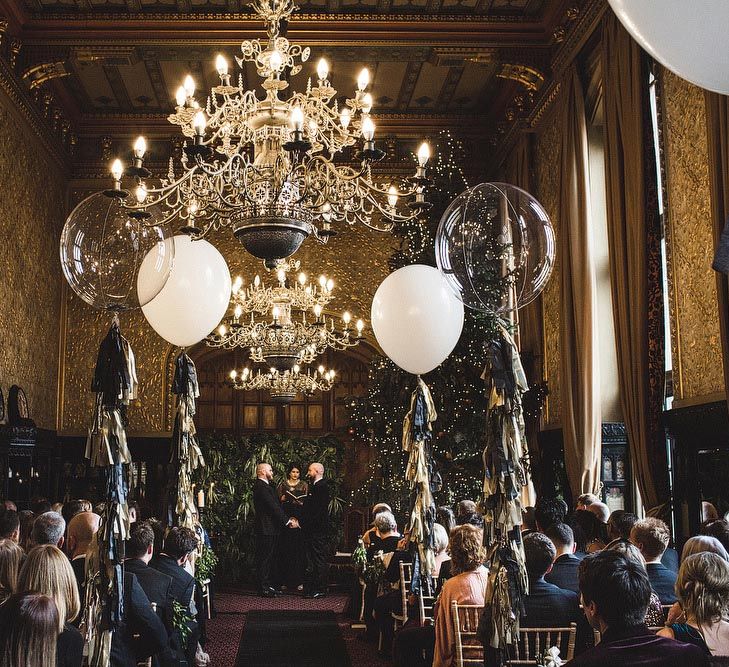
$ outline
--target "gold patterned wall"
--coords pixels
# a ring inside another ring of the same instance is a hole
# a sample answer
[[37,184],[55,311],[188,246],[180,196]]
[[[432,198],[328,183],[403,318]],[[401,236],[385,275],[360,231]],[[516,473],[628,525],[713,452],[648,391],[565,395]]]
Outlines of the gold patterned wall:
[[[353,226],[332,238],[327,246],[322,246],[311,239],[306,241],[294,258],[301,260],[302,270],[314,278],[323,273],[335,280],[335,296],[328,309],[335,314],[349,309],[354,318],[360,317],[368,323],[371,301],[377,287],[388,273],[388,259],[394,248],[392,236]],[[84,432],[91,414],[92,396],[88,388],[99,343],[110,324],[110,316],[97,314],[67,289],[66,307],[62,429],[66,433]],[[169,407],[166,388],[169,383],[174,350],[149,327],[140,312],[122,316],[122,331],[129,340],[135,353],[140,384],[140,400],[129,411],[131,433],[150,434],[170,430]],[[264,280],[270,280],[261,263],[246,252],[229,232],[216,232],[209,240],[220,249],[227,261],[233,277],[240,274],[248,284],[258,272]],[[72,193],[77,200],[80,193]]]
[[711,267],[713,245],[704,92],[668,71],[662,69],[663,133],[667,178],[667,236],[669,255],[670,306],[672,325],[672,346],[676,405],[686,402],[702,402],[715,399],[715,394],[724,392],[715,277]]
[[[545,424],[550,425],[559,425],[561,418],[560,378],[561,374],[560,365],[561,258],[558,252],[552,275],[543,293],[544,333],[544,373],[550,389],[545,414]],[[551,117],[544,122],[536,141],[535,160],[537,197],[549,215],[557,237],[560,232],[559,217],[559,191],[560,135],[558,114],[552,113]]]
[[2,90],[0,94],[0,161],[3,183],[0,193],[0,264],[2,271],[0,279],[0,384],[6,397],[10,386],[16,384],[23,388],[28,398],[30,415],[39,427],[55,430],[57,408],[59,331],[62,278],[58,256],[58,243],[65,205],[65,182],[63,174],[47,153],[31,127]]

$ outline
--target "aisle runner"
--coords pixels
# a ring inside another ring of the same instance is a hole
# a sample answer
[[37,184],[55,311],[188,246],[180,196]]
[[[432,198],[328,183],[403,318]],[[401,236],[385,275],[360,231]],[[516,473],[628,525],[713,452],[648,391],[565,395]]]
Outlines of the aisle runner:
[[236,663],[236,667],[321,667],[352,667],[334,612],[298,611],[250,611],[247,616],[245,626],[242,633]]

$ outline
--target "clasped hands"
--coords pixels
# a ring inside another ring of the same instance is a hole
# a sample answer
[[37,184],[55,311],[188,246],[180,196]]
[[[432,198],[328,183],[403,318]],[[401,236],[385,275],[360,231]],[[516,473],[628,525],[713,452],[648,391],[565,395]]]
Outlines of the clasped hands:
[[295,517],[290,517],[285,527],[300,528],[300,525],[298,521]]

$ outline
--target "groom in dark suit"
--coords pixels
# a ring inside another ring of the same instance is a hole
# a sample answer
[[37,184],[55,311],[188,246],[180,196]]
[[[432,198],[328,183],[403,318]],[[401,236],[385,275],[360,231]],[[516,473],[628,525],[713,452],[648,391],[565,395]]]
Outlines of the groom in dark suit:
[[298,523],[295,517],[289,518],[283,510],[276,491],[273,485],[273,472],[269,463],[259,463],[256,470],[257,478],[254,483],[253,496],[255,513],[256,563],[260,595],[264,597],[273,597],[281,594],[273,585],[273,567],[275,562],[279,538],[284,527],[291,526],[298,529]]
[[301,522],[305,537],[307,568],[304,584],[304,597],[311,599],[324,598],[326,593],[328,533],[328,511],[330,499],[330,493],[327,481],[323,478],[325,469],[321,463],[310,463],[307,475],[310,481],[308,494],[304,500],[302,511]]

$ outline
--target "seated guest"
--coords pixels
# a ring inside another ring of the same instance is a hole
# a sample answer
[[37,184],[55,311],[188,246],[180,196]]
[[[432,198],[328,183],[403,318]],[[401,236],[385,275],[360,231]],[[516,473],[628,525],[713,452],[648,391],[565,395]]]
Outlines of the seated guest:
[[[644,621],[647,626],[652,627],[662,626],[664,623],[664,612],[658,595],[651,588],[651,594]],[[630,543],[619,540],[612,543],[606,547],[606,550],[611,550],[621,554],[628,559],[638,564],[645,569],[645,560],[636,546]]]
[[541,497],[537,500],[534,511],[536,530],[543,532],[550,527],[559,523],[564,523],[567,512],[566,504],[561,499]]
[[476,503],[470,500],[463,500],[458,503],[456,515],[456,524],[457,526],[469,524],[483,530],[483,516],[478,512]]
[[683,612],[682,622],[676,622],[660,630],[658,634],[679,641],[696,645],[708,654],[725,656],[729,654],[729,622],[726,617],[729,605],[729,563],[716,554],[707,552],[688,556],[681,564],[676,584],[676,593]]
[[13,511],[17,512],[18,510],[17,506],[13,501],[9,500],[4,500],[0,505],[0,509],[12,510]]
[[607,544],[606,525],[599,521],[595,514],[586,510],[578,510],[569,517],[568,522],[573,531],[578,552],[587,553],[592,553],[603,549]]
[[196,620],[197,610],[193,599],[195,588],[195,579],[186,571],[185,566],[197,549],[198,543],[196,535],[191,529],[184,527],[173,527],[165,538],[162,550],[153,557],[148,565],[172,578],[171,594],[172,600],[178,602],[187,612],[190,619],[188,626],[190,632],[187,643],[183,648],[183,643],[179,633],[175,633],[177,651],[182,650],[188,658],[189,663],[193,664],[199,634],[198,625]]
[[545,581],[558,587],[579,594],[578,573],[579,564],[584,556],[575,555],[576,546],[572,529],[566,524],[555,524],[545,531],[545,535],[550,539],[556,550],[556,556],[551,569],[545,576]]
[[72,500],[64,504],[62,515],[67,524],[68,525],[73,517],[82,512],[92,512],[92,505],[90,501],[82,499],[78,499],[76,500]]
[[451,559],[451,578],[444,583],[434,609],[435,619],[435,640],[432,667],[452,667],[455,663],[455,637],[451,612],[451,605],[454,601],[458,603],[483,606],[488,579],[488,571],[483,564],[485,554],[482,546],[483,532],[469,523],[455,528],[451,534],[449,544]]
[[451,508],[444,506],[439,506],[436,511],[436,523],[443,527],[449,536],[451,531],[455,526],[456,524],[455,520],[455,516]]
[[646,561],[646,568],[652,588],[658,595],[663,605],[672,604],[676,601],[674,588],[676,579],[676,574],[661,563],[661,558],[668,545],[670,534],[667,525],[661,520],[650,517],[636,522],[631,531],[631,542],[638,547]]
[[[154,533],[150,525],[146,521],[135,525],[126,546],[127,559],[125,561],[125,568],[127,572],[135,574],[140,585],[151,603],[156,604],[156,612],[165,625],[169,635],[171,633],[173,613],[172,606],[172,578],[149,566],[154,550]],[[184,658],[184,652],[177,657]]]
[[59,513],[48,511],[36,516],[33,526],[30,540],[33,546],[50,544],[62,549],[64,542],[64,537],[66,526],[64,519]]
[[384,553],[390,553],[396,550],[401,537],[397,529],[397,524],[394,515],[388,511],[382,511],[377,514],[374,521],[374,528],[375,532],[370,539],[370,545],[367,550],[368,558],[371,559],[374,555],[380,551]]
[[31,509],[36,517],[42,514],[52,511],[52,507],[50,503],[47,498],[37,497],[31,500]]
[[575,510],[586,510],[589,505],[596,503],[601,501],[598,496],[594,494],[590,493],[586,493],[582,494],[577,498],[575,506]]
[[[434,627],[431,623],[422,626],[409,623],[396,634],[393,647],[395,662],[399,667],[430,667],[433,659],[434,637]],[[444,527],[438,523],[434,524],[435,588],[432,592],[432,596],[437,598],[444,584],[450,577],[452,573],[452,562],[448,550],[449,537]]]
[[708,667],[707,656],[698,647],[658,636],[645,627],[644,620],[651,592],[650,582],[644,569],[621,554],[610,550],[587,556],[580,565],[580,589],[584,612],[591,626],[601,633],[601,641],[572,660],[568,667],[687,667]]
[[703,525],[701,532],[707,536],[711,536],[719,540],[719,541],[729,553],[729,522],[725,519],[718,519],[720,520],[710,521]]
[[602,524],[607,524],[610,516],[610,510],[608,506],[604,503],[600,501],[591,503],[585,510],[592,512],[598,519]]
[[91,512],[82,512],[75,515],[68,525],[67,551],[78,583],[80,594],[83,600],[85,592],[85,575],[86,554],[96,533],[99,528],[100,516]]
[[522,526],[521,533],[522,537],[531,532],[534,532],[536,529],[535,512],[535,508],[532,506],[528,506],[523,509],[522,514]]
[[0,539],[9,539],[17,543],[20,541],[20,521],[18,513],[13,510],[3,510],[0,514]]
[[528,594],[523,600],[526,617],[522,621],[523,627],[567,627],[570,623],[579,621],[580,615],[578,595],[573,591],[560,588],[545,581],[545,575],[551,570],[556,554],[556,549],[548,537],[542,533],[536,532],[526,536],[523,542],[527,572],[529,581]]
[[616,510],[611,513],[607,523],[607,538],[609,541],[620,540],[629,541],[632,526],[637,522],[638,518],[635,514],[621,510]]
[[378,514],[382,512],[392,512],[392,511],[389,505],[385,503],[377,503],[372,508],[371,515],[372,513],[372,523],[370,528],[363,534],[362,539],[366,549],[370,546],[372,538],[376,535],[376,530],[374,522]]
[[719,519],[719,515],[717,510],[713,503],[706,501],[702,501],[701,506],[701,519],[702,523]]
[[64,503],[58,502],[51,504],[51,511],[58,512],[56,513],[62,514],[63,504]]
[[51,667],[56,664],[59,615],[52,597],[37,593],[25,592],[12,595],[0,608],[0,664],[4,667]]
[[729,562],[729,554],[720,541],[713,537],[706,535],[700,535],[689,538],[684,544],[681,556],[681,562],[691,555],[708,552],[717,554],[726,561]]
[[23,510],[18,513],[20,524],[20,537],[19,544],[26,552],[32,545],[31,538],[32,530],[35,518],[31,510]]
[[15,541],[5,538],[0,540],[0,605],[17,590],[17,581],[20,568],[24,557],[24,553],[21,547]]
[[58,610],[57,641],[57,651],[58,667],[81,667],[84,642],[80,632],[70,624],[79,616],[81,608],[76,578],[67,557],[54,545],[46,544],[34,547],[27,555],[18,577],[18,590],[35,592],[52,597]]

